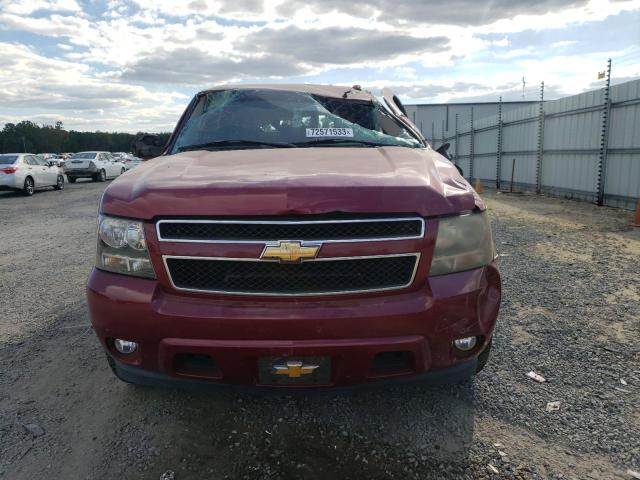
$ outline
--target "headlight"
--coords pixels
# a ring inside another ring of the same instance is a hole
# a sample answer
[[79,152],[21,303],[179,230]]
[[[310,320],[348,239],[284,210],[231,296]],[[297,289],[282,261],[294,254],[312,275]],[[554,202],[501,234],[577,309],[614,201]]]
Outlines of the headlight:
[[96,264],[97,268],[112,272],[148,278],[156,278],[150,260],[144,235],[143,222],[99,215],[98,242]]
[[447,274],[481,267],[491,262],[495,254],[490,225],[486,211],[484,212],[441,218],[439,222],[436,244],[429,275],[433,276]]

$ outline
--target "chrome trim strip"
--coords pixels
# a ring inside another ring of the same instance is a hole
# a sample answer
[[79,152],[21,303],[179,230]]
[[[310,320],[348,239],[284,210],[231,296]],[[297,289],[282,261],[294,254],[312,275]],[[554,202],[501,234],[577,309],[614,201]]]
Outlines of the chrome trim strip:
[[420,221],[421,227],[419,235],[402,237],[380,238],[346,239],[323,240],[321,239],[299,240],[303,242],[326,243],[345,243],[368,242],[390,241],[420,239],[424,237],[425,231],[425,220],[421,217],[402,217],[400,218],[383,218],[340,220],[321,220],[311,221],[307,220],[297,221],[291,220],[287,221],[269,220],[192,220],[188,219],[184,220],[160,220],[156,222],[156,233],[159,241],[164,242],[189,243],[232,244],[261,244],[281,240],[205,240],[177,239],[166,239],[162,237],[160,230],[160,225],[166,223],[216,224],[314,224],[349,223],[394,222],[403,221]]
[[251,296],[270,296],[275,297],[284,296],[288,297],[297,296],[313,296],[344,295],[397,290],[406,288],[413,284],[420,261],[421,253],[401,253],[399,254],[378,255],[343,257],[327,257],[305,260],[305,262],[337,261],[344,260],[368,259],[411,256],[415,257],[414,267],[409,282],[400,286],[372,289],[310,293],[262,293],[240,292],[217,290],[209,290],[193,289],[177,287],[174,282],[167,263],[167,259],[184,259],[207,260],[241,261],[254,262],[273,262],[278,263],[278,260],[265,260],[257,258],[206,257],[196,256],[187,256],[163,255],[162,257],[166,273],[173,288],[180,291],[215,294]]

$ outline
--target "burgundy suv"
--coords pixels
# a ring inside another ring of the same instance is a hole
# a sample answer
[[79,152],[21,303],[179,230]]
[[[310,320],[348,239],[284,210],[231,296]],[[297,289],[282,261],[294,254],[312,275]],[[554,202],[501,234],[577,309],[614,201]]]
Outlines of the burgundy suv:
[[360,88],[300,85],[248,85],[215,88],[198,93],[188,106],[166,146],[151,137],[146,146],[160,155],[109,184],[100,205],[96,266],[90,275],[87,291],[92,323],[116,375],[124,381],[147,384],[187,382],[265,387],[327,387],[405,379],[457,381],[477,373],[487,361],[502,293],[486,206],[450,161],[433,150],[407,117],[400,101],[386,90],[382,101]]

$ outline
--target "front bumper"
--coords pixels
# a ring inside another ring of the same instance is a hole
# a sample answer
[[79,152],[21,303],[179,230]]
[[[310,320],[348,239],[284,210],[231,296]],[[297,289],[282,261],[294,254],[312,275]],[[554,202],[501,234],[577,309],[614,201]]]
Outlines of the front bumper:
[[[94,269],[90,276],[87,292],[92,324],[107,353],[114,359],[116,372],[124,379],[177,380],[239,385],[260,386],[258,360],[265,357],[300,358],[318,356],[331,358],[330,382],[313,387],[324,387],[368,383],[392,379],[428,379],[433,376],[457,378],[461,373],[468,376],[475,372],[475,360],[491,339],[500,303],[500,280],[495,264],[476,270],[429,278],[421,288],[384,294],[308,299],[265,299],[176,294],[154,281],[108,273]],[[406,352],[411,361],[399,371],[382,371],[372,368],[374,357],[382,352]],[[216,372],[185,371],[178,360],[184,354],[208,355],[216,361]],[[472,352],[463,354],[452,347],[452,340],[474,335],[482,339]],[[115,338],[137,341],[140,346],[135,353],[127,356],[119,354],[112,346]]]
[[[195,389],[210,388],[216,389],[221,388],[236,388],[244,390],[255,391],[260,387],[241,385],[232,385],[219,382],[204,382],[196,379],[173,376],[163,373],[146,370],[119,361],[108,355],[108,360],[115,374],[123,381],[139,385],[173,388],[191,388]],[[472,359],[446,368],[431,369],[420,374],[389,377],[370,381],[365,385],[376,388],[404,384],[448,385],[463,382],[476,374],[478,363],[477,357]],[[364,388],[362,384],[343,384],[335,388],[346,389],[351,388]],[[307,390],[311,388],[303,386],[295,388],[299,390]],[[266,390],[263,386],[260,390]]]

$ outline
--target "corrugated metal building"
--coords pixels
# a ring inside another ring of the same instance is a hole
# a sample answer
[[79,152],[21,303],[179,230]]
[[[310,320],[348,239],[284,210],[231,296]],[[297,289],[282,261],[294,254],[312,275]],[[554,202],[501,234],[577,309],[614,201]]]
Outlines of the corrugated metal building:
[[[409,117],[420,129],[423,135],[432,143],[434,139],[438,140],[452,135],[455,131],[455,116],[458,115],[459,126],[469,123],[471,118],[471,110],[476,119],[497,115],[500,102],[478,102],[476,103],[461,103],[405,105]],[[507,112],[538,103],[537,101],[514,101],[510,102],[502,102],[502,111]]]
[[[432,144],[435,149],[445,142],[451,143],[450,152],[469,180],[480,179],[483,183],[508,188],[512,178],[515,188],[571,198],[576,198],[612,206],[634,209],[640,195],[640,79],[625,83],[547,102],[532,102],[515,109],[502,109],[496,114],[481,118],[474,109],[473,122],[458,122],[458,132],[450,128],[444,136],[436,134]],[[424,131],[425,136],[431,140],[430,132]],[[411,119],[413,112],[407,109]]]

